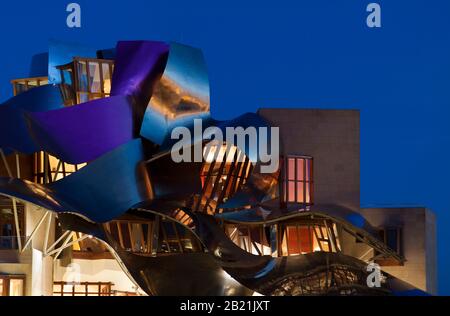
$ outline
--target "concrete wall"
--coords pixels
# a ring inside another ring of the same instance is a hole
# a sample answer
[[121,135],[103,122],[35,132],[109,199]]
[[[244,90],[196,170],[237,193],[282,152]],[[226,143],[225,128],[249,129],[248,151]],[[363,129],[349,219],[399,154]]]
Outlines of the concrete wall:
[[257,112],[271,124],[280,128],[280,137],[283,144],[283,154],[307,155],[314,157],[314,203],[319,204],[332,203],[358,210],[360,205],[360,180],[359,111],[353,110],[325,110],[303,109],[261,109]]
[[0,263],[0,273],[10,275],[25,275],[25,287],[24,292],[26,296],[32,296],[51,295],[53,286],[53,275],[52,277],[53,259],[50,257],[43,257],[42,252],[34,249],[27,249],[20,257],[20,262],[4,263]]
[[435,215],[427,208],[365,208],[361,209],[362,213],[373,226],[378,227],[402,227],[403,235],[403,254],[406,260],[404,266],[381,266],[383,270],[415,286],[432,294],[437,294],[436,235]]
[[[4,250],[0,251],[0,273],[7,274],[20,274],[26,276],[25,285],[25,295],[41,296],[42,295],[51,295],[53,286],[53,257],[43,257],[43,249],[47,220],[45,220],[37,231],[31,243],[25,249],[23,254],[16,250]],[[31,204],[25,203],[25,231],[20,233],[29,237],[38,223],[45,211]],[[54,240],[55,221],[52,220],[49,237],[48,245],[52,244]]]

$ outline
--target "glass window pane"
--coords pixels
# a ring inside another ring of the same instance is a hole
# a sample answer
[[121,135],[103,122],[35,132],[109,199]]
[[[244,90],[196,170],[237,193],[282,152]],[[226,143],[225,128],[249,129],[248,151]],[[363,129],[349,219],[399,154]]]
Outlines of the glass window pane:
[[[71,71],[64,70],[63,72],[62,70],[62,74],[64,81],[64,83],[70,85],[72,84],[72,80]],[[48,81],[47,82],[48,84]]]
[[295,182],[293,181],[289,181],[288,184],[288,201],[291,202],[295,202]]
[[75,169],[75,165],[70,164],[66,163],[65,164],[64,166],[66,175],[72,173],[76,171]]
[[24,280],[22,279],[10,279],[9,284],[9,296],[23,296],[23,288]]
[[295,226],[289,226],[287,227],[288,239],[288,244],[289,254],[292,255],[296,255],[300,254],[299,242],[298,237],[297,230]]
[[104,93],[105,93],[109,94],[111,89],[111,76],[109,70],[109,64],[104,63],[102,64],[103,80],[103,85]]
[[143,235],[142,224],[138,223],[135,223],[131,224],[131,230],[132,238],[134,243],[133,245],[133,249],[136,251],[143,251],[144,249],[144,244],[142,243],[143,237]]
[[89,62],[89,67],[90,83],[91,87],[90,91],[93,92],[97,93],[101,92],[100,72],[100,67],[98,63],[99,62]]
[[79,98],[78,102],[81,103],[87,102],[89,101],[89,97],[88,93],[78,93],[78,98]]
[[77,64],[78,84],[78,89],[79,91],[88,92],[88,87],[87,68],[86,63],[82,61],[79,61]]
[[310,195],[311,193],[311,184],[312,183],[309,182],[305,183],[305,190],[306,188],[305,197],[305,201],[303,202],[307,203],[310,203],[311,199]]
[[386,242],[387,246],[391,248],[392,250],[396,251],[400,250],[398,248],[398,238],[397,229],[395,228],[393,229],[386,229]]
[[296,180],[304,180],[305,175],[304,174],[304,166],[305,160],[301,158],[302,159],[297,159],[297,176]]
[[295,180],[295,159],[291,158],[289,158],[288,161],[287,172],[287,176],[288,180]]
[[312,252],[312,231],[307,227],[309,226],[299,226],[300,241],[300,245],[301,249],[300,249],[302,253],[308,253]]
[[305,162],[306,166],[306,170],[304,171],[306,171],[305,178],[306,181],[310,181],[311,179],[311,175],[312,161],[311,159],[306,159]]
[[304,182],[297,182],[297,202],[301,203],[305,202],[304,197]]

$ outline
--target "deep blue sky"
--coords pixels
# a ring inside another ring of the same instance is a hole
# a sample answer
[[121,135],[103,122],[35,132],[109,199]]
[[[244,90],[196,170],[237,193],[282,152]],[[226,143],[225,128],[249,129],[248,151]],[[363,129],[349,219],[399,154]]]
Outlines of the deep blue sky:
[[424,205],[434,210],[438,220],[439,282],[440,294],[450,295],[450,252],[447,247],[450,240],[450,163],[448,157],[450,148],[450,0],[375,1],[382,5],[382,29],[369,29],[366,25],[366,5],[373,0],[347,0],[265,1],[249,2],[230,0],[187,1],[145,0],[110,1],[106,0],[76,1],[82,5],[82,29],[67,29],[65,7],[71,1],[55,0],[0,1],[0,29],[2,42],[0,52],[0,100],[11,96],[10,78],[28,77],[31,55],[46,51],[48,39],[52,38],[81,42],[100,48],[112,47],[120,39],[174,40],[202,48],[206,57],[210,75],[213,115],[220,119],[231,118],[245,111],[255,111],[260,107],[350,108],[361,110],[361,200],[363,205],[383,204],[396,205]]

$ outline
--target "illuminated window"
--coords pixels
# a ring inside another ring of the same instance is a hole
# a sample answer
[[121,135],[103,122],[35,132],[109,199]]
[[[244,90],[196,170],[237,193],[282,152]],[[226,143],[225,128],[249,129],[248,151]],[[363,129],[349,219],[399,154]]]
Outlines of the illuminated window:
[[279,256],[287,256],[303,254],[319,251],[330,252],[335,252],[339,251],[340,247],[336,224],[325,220],[323,223],[313,223],[309,224],[301,223],[278,224]]
[[11,80],[11,84],[13,85],[13,90],[14,96],[15,96],[26,91],[31,89],[32,88],[48,84],[48,78],[46,77],[36,77],[34,78],[29,78],[17,79]]
[[253,254],[260,255],[291,256],[305,254],[318,251],[329,252],[338,252],[341,248],[336,223],[328,220],[308,220],[291,221],[275,224],[272,226],[241,224],[224,224],[224,230],[226,235],[238,246],[244,250]]
[[24,291],[25,277],[24,275],[0,275],[0,296],[22,296],[24,295]]
[[66,105],[72,105],[110,96],[112,75],[114,68],[114,63],[112,60],[98,59],[75,57],[71,63],[56,67],[60,70],[62,81],[64,98]]
[[[16,233],[16,226],[14,216],[14,210],[12,200],[8,198],[0,198],[0,249],[18,249],[18,244],[17,235],[21,235]],[[24,221],[25,217],[24,215],[25,205],[17,201],[16,202],[16,207],[18,215],[19,223],[19,229],[22,233],[24,230]],[[25,238],[26,237],[20,236],[23,245]]]
[[159,216],[155,216],[154,220],[143,221],[125,220],[117,220],[109,222],[104,225],[106,229],[118,243],[122,249],[134,253],[144,255],[155,255],[159,253],[179,253],[196,252],[201,251],[201,245],[195,236],[187,229],[173,221],[163,219]]
[[40,184],[49,183],[59,180],[77,171],[86,165],[86,163],[79,164],[75,165],[65,163],[53,156],[41,151],[34,154],[34,178],[35,182]]
[[202,186],[202,194],[193,209],[205,212],[212,214],[216,212],[216,207],[226,200],[236,192],[242,184],[245,184],[247,179],[251,172],[253,165],[245,153],[235,146],[228,146],[224,144],[205,146],[203,154],[205,158],[200,175]]
[[56,296],[112,296],[112,291],[111,289],[114,284],[110,282],[81,282],[79,283],[73,282],[55,281],[53,284],[53,295]]
[[244,250],[255,255],[271,255],[270,240],[268,227],[264,227],[260,225],[247,225],[225,224],[224,227],[226,235],[238,246]]
[[282,196],[284,201],[288,202],[309,204],[313,204],[313,160],[311,157],[297,156],[298,157],[288,156],[285,160],[282,185]]

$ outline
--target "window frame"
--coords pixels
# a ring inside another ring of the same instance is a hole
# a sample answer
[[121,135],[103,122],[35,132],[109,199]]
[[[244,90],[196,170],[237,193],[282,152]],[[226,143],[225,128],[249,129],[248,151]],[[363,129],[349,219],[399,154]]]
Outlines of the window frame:
[[21,274],[16,275],[12,274],[7,274],[9,275],[0,275],[0,278],[3,282],[3,288],[1,293],[0,291],[0,297],[5,296],[10,296],[10,284],[11,280],[22,280],[23,282],[22,292],[20,296],[24,296],[26,291],[26,276]]
[[[22,240],[22,244],[24,244],[26,238],[23,233],[26,228],[26,205],[20,201],[16,200],[16,204],[19,220],[19,232],[16,231],[15,219],[14,218],[14,213],[10,216],[12,217],[11,222],[5,220],[4,222],[0,217],[0,228],[1,230],[3,224],[11,224],[13,235],[9,236],[2,235],[0,231],[0,238],[5,237],[11,237],[15,246],[7,247],[3,248],[0,243],[0,250],[18,250],[17,238],[18,234]],[[0,208],[4,208],[6,207],[10,208],[14,212],[13,202],[11,198],[4,197],[0,197]]]
[[[382,242],[388,247],[394,251],[399,255],[403,256],[403,228],[400,226],[387,226],[379,228],[379,235]],[[397,235],[396,238],[397,249],[393,249],[388,243],[387,238],[387,231],[390,230],[395,230]]]
[[[314,159],[312,156],[302,155],[287,155],[281,160],[283,161],[280,185],[280,197],[284,203],[296,203],[306,205],[314,205]],[[289,179],[289,160],[294,158],[294,179]],[[298,179],[298,168],[299,160],[303,161],[302,179]],[[294,199],[290,200],[290,183],[294,183]],[[299,191],[299,184],[301,184],[303,188],[302,187],[303,196],[300,200],[298,194]]]

